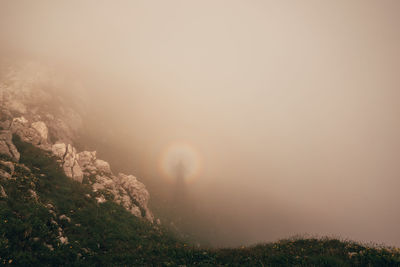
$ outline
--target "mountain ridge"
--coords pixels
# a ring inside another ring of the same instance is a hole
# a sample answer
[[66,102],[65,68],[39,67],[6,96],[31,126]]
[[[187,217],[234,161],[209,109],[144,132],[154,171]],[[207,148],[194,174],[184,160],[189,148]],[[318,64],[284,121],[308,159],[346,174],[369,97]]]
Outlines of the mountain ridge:
[[[78,151],[73,145],[84,122],[78,112],[73,109],[71,105],[67,105],[57,94],[62,78],[58,78],[55,74],[48,69],[36,63],[28,63],[21,66],[9,68],[6,73],[2,75],[3,79],[0,85],[1,123],[2,130],[0,152],[7,155],[13,155],[17,153],[11,139],[11,134],[17,134],[22,140],[46,151],[52,152],[57,157],[66,175],[72,179],[82,183],[85,177],[85,182],[90,184],[95,192],[101,190],[113,195],[115,203],[120,204],[137,217],[142,217],[153,223],[154,216],[147,206],[150,196],[143,183],[139,182],[135,176],[121,173],[114,175],[108,162],[97,158],[95,151]],[[98,196],[98,202],[105,201],[105,196]],[[18,162],[18,158],[14,156],[14,160]]]

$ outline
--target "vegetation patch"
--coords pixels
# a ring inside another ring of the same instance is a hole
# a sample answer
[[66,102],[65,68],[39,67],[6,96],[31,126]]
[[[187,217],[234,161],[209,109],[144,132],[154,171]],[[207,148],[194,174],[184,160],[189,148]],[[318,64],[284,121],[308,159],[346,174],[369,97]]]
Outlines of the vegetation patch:
[[[96,201],[89,185],[81,184],[66,177],[55,158],[48,153],[22,141],[14,135],[14,142],[21,154],[21,161],[27,168],[17,165],[13,179],[0,182],[9,196],[0,200],[0,264],[20,266],[400,266],[400,250],[393,248],[368,247],[358,243],[333,239],[293,239],[247,247],[218,249],[198,248],[178,238],[168,230],[151,224],[132,215],[119,205],[109,200],[100,204]],[[37,198],[33,197],[33,192],[37,194]]]

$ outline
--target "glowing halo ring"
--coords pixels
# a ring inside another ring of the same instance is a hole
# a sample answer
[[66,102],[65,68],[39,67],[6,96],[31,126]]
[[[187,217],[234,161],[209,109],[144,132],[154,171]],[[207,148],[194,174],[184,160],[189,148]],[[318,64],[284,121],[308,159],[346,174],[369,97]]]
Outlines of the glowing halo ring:
[[175,172],[177,164],[181,161],[185,169],[184,181],[187,183],[193,183],[199,175],[201,171],[202,162],[201,157],[199,153],[195,147],[189,142],[185,141],[174,141],[169,144],[161,151],[158,162],[158,169],[164,179],[171,183],[175,182],[177,178],[177,173]]

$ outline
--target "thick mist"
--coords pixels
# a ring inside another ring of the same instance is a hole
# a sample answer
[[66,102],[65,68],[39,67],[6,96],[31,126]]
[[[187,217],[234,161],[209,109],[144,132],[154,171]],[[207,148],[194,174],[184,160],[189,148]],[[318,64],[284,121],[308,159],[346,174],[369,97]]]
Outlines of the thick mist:
[[[400,51],[400,2],[396,1],[239,1],[126,1],[4,1],[0,2],[0,54],[3,59],[39,61],[82,82],[89,91],[87,99],[87,135],[102,145],[98,152],[120,170],[128,170],[136,174],[149,188],[156,212],[162,212],[164,200],[187,203],[173,207],[188,227],[214,245],[234,245],[276,240],[298,234],[325,235],[400,246],[400,194],[400,104]],[[184,166],[181,184],[177,191],[173,170],[165,170],[164,163],[176,146]],[[179,150],[181,142],[187,146]]]

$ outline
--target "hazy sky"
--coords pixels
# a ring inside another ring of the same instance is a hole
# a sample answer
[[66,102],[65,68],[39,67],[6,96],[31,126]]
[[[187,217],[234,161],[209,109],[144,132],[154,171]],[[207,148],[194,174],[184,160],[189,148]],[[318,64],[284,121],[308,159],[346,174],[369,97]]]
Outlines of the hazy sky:
[[82,78],[93,91],[100,122],[119,134],[120,145],[132,151],[132,164],[139,174],[160,178],[159,159],[167,147],[177,141],[186,141],[197,154],[202,166],[189,186],[200,206],[215,213],[230,239],[222,243],[233,244],[273,240],[300,233],[339,235],[345,238],[378,242],[400,246],[400,194],[400,104],[400,2],[396,0],[356,1],[264,1],[258,0],[144,1],[12,1],[0,0],[0,54],[31,58],[68,69]]

